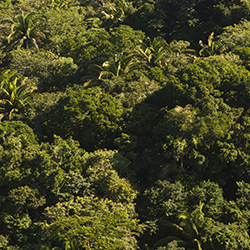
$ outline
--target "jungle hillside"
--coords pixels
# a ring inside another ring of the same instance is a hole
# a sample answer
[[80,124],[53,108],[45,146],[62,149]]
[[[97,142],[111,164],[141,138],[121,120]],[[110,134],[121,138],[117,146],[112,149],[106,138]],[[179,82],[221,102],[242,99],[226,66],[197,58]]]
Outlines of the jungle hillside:
[[0,0],[0,249],[7,250],[220,250],[250,250],[250,0]]

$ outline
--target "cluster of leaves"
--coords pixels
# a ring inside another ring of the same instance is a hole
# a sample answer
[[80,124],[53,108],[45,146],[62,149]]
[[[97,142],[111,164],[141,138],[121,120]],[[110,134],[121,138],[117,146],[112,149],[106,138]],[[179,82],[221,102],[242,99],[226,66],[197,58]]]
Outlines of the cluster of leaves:
[[248,0],[235,1],[207,0],[178,1],[170,0],[86,0],[17,0],[0,1],[0,44],[0,248],[5,250],[52,249],[77,249],[210,250],[249,249],[250,207],[250,152],[250,5]]
[[59,137],[55,137],[54,142],[50,143],[38,144],[32,129],[22,122],[7,122],[2,122],[0,129],[1,135],[1,165],[0,169],[1,181],[1,235],[13,246],[47,249],[52,249],[53,247],[64,248],[72,243],[75,248],[118,249],[136,249],[136,241],[135,236],[140,233],[141,228],[136,217],[133,201],[138,193],[125,178],[119,177],[118,172],[127,173],[128,160],[117,151],[105,150],[88,153],[80,148],[77,142],[71,140],[65,141]]

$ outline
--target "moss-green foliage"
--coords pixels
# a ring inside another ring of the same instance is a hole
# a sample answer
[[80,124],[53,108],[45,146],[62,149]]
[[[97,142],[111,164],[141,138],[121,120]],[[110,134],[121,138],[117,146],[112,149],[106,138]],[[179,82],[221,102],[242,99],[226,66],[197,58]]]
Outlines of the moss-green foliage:
[[[153,249],[159,246],[170,245],[169,242],[176,241],[177,246],[187,249],[199,249],[198,246],[202,249],[214,249],[218,248],[225,249],[235,249],[239,248],[243,249],[247,249],[250,239],[248,234],[245,229],[247,225],[247,220],[241,220],[245,215],[233,201],[227,201],[223,196],[222,190],[215,183],[209,182],[204,182],[190,190],[184,190],[184,187],[179,183],[170,183],[166,181],[157,182],[151,189],[144,193],[143,202],[147,204],[147,209],[143,209],[149,213],[145,214],[143,218],[153,220],[146,222],[148,226],[144,240],[149,243],[156,242]],[[239,237],[243,240],[238,241]],[[222,246],[219,247],[219,241]],[[149,240],[150,236],[153,239]]]
[[77,249],[93,249],[137,249],[135,236],[140,232],[140,227],[137,220],[132,217],[134,217],[132,205],[126,207],[119,203],[114,203],[108,200],[99,199],[93,196],[89,196],[87,197],[78,197],[73,201],[61,203],[57,203],[54,207],[50,207],[46,208],[45,216],[49,223],[43,229],[45,235],[44,240],[49,246],[57,246],[63,248],[71,244]]
[[60,90],[64,89],[66,84],[69,84],[69,77],[76,73],[78,66],[74,63],[72,58],[61,57],[51,52],[36,52],[29,50],[15,50],[11,52],[9,62],[10,60],[10,69],[15,69],[19,75],[27,77],[31,80],[37,83],[39,91],[51,91],[60,89]]
[[248,20],[245,20],[239,23],[236,23],[233,25],[225,27],[223,32],[219,36],[219,41],[220,41],[227,46],[232,49],[239,46],[249,46],[249,42],[248,38],[249,36],[249,32],[250,24]]
[[134,20],[134,25],[150,34],[160,33],[166,35],[172,39],[182,39],[197,42],[205,33],[207,37],[212,31],[220,32],[223,27],[237,23],[241,20],[249,18],[249,2],[247,1],[238,2],[232,1],[221,1],[215,0],[211,2],[206,0],[196,1],[174,1],[170,0],[166,1],[158,0],[153,3],[147,0],[141,0],[134,3],[137,8],[132,17],[131,23],[132,25]]
[[250,5],[248,0],[237,1],[207,0],[178,1],[170,0],[131,0],[41,0],[1,0],[0,5],[0,53],[0,109],[0,248],[4,250],[16,249],[21,250],[39,249],[43,250],[76,249],[209,250],[249,249],[250,241],[249,233],[250,205],[249,201],[250,179],[250,114],[249,31]]
[[[231,176],[242,175],[246,171],[248,152],[240,144],[247,140],[248,130],[242,131],[243,127],[247,129],[249,94],[249,70],[218,57],[212,57],[203,60],[199,60],[196,64],[183,67],[178,71],[177,77],[172,77],[167,80],[163,87],[134,108],[129,118],[126,129],[126,134],[136,139],[136,144],[134,152],[138,152],[134,166],[139,175],[144,176],[143,181],[155,179],[171,177],[180,178],[184,181],[188,177],[188,182],[203,178],[211,178],[218,181],[220,180],[222,185],[229,185]],[[239,143],[235,142],[239,139],[239,133],[244,133],[246,137]],[[144,174],[146,169],[150,174]],[[245,175],[246,178],[247,182],[249,177]],[[229,163],[231,168],[227,169]]]
[[[49,245],[64,246],[68,241],[72,241],[79,247],[89,241],[100,249],[106,244],[110,245],[110,249],[124,248],[136,249],[136,241],[134,237],[141,231],[134,210],[133,202],[137,194],[135,190],[125,178],[119,177],[118,171],[125,175],[129,161],[116,151],[100,151],[89,154],[80,148],[78,143],[72,140],[65,141],[57,136],[52,144],[38,144],[32,130],[26,125],[20,122],[3,122],[1,130],[2,151],[1,156],[1,217],[0,222],[2,235],[7,235],[11,243],[21,246],[31,244],[34,248],[36,243]],[[57,203],[56,207],[72,205],[75,209],[79,208],[75,218],[71,212],[66,216],[60,212],[57,216],[52,218],[49,214],[44,219],[40,218],[41,213],[56,210],[52,207]],[[64,231],[63,226],[63,221],[80,229],[79,234],[86,234],[86,238],[72,235],[72,231]],[[44,234],[44,243],[29,235],[36,231],[38,235]],[[108,234],[111,239],[109,243],[104,240],[105,236],[97,236],[96,232]],[[62,236],[58,224],[66,234]],[[110,227],[108,231],[103,230],[109,223]],[[83,223],[88,223],[87,228],[82,228]],[[104,210],[107,214],[104,217],[100,216]],[[84,210],[80,212],[78,202]],[[54,235],[58,235],[59,239],[57,241]],[[95,219],[93,213],[96,208]],[[87,220],[86,213],[90,213]],[[79,215],[84,216],[79,220]],[[120,227],[120,231],[114,228]],[[19,137],[17,134],[22,131]],[[122,236],[124,240],[120,241]]]
[[107,94],[97,87],[90,89],[79,88],[73,89],[69,89],[61,98],[55,106],[40,118],[38,117],[41,126],[45,134],[41,134],[41,138],[45,135],[51,138],[55,134],[62,136],[64,138],[71,136],[75,139],[78,140],[84,149],[90,150],[101,147],[112,147],[112,141],[121,130],[123,109],[122,105],[119,99],[113,97],[109,94]]

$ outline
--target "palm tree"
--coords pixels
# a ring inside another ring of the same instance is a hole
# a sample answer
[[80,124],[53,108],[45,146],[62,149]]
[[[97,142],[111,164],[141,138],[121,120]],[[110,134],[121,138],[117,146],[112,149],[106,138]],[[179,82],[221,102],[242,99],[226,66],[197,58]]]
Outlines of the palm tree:
[[192,212],[190,213],[186,212],[186,213],[181,214],[179,218],[183,221],[183,228],[185,232],[186,235],[195,246],[196,244],[196,246],[198,250],[202,250],[202,246],[200,230],[211,223],[212,223],[212,220],[208,218],[205,217],[203,212],[202,209],[204,205],[204,203],[201,203],[201,201],[199,207]]
[[113,1],[102,1],[102,5],[101,9],[102,9],[101,13],[105,19],[111,19],[115,21],[120,21],[124,18],[127,11],[132,8],[126,1],[127,0],[115,0]]
[[67,8],[70,1],[71,0],[51,0],[51,5],[53,8],[62,9]]
[[114,77],[123,75],[130,72],[135,69],[136,69],[137,65],[133,58],[133,56],[132,54],[128,55],[119,54],[115,54],[102,64],[102,67],[98,66],[101,71],[100,71],[98,79],[112,78]]
[[26,82],[27,78],[21,79],[17,77],[16,73],[14,71],[6,70],[0,74],[0,111],[2,115],[2,117],[7,117],[8,120],[11,120],[12,116],[13,113],[18,112],[25,106],[32,95],[34,90],[36,89],[36,87],[33,82],[32,84]]
[[37,14],[33,12],[26,15],[23,14],[16,16],[17,22],[13,22],[12,26],[11,27],[11,32],[7,38],[8,39],[8,43],[17,48],[18,49],[22,47],[27,48],[25,49],[32,47],[32,46],[39,50],[38,43],[38,39],[42,38],[46,38],[45,34],[39,29],[41,25],[44,21],[44,19],[35,15]]
[[[188,212],[183,213],[178,217],[181,221],[180,225],[177,225],[170,222],[165,223],[166,227],[170,229],[170,231],[175,232],[175,236],[168,236],[162,239],[155,243],[154,247],[162,246],[174,240],[176,240],[179,244],[183,246],[190,247],[193,249],[202,250],[202,233],[201,233],[204,228],[213,222],[213,220],[209,218],[205,217],[204,212],[202,211],[204,204],[205,203],[200,202],[199,207],[190,213]],[[214,250],[213,244],[212,244],[211,240],[209,240],[210,244],[210,250]]]
[[128,7],[128,2],[127,4],[126,0],[115,0],[114,2],[116,6],[116,9],[122,12],[123,16],[124,15]]
[[206,57],[211,56],[218,54],[221,54],[226,51],[227,48],[221,42],[217,41],[213,41],[214,39],[214,32],[212,32],[208,38],[208,44],[206,45],[205,46],[201,40],[200,39],[199,44],[202,48],[199,52],[199,55],[202,56]]
[[135,55],[139,61],[147,67],[152,67],[156,66],[163,67],[165,66],[167,57],[170,53],[167,42],[162,38],[160,37],[156,37],[152,42],[150,38],[147,38],[146,42],[141,45],[137,46],[135,49]]

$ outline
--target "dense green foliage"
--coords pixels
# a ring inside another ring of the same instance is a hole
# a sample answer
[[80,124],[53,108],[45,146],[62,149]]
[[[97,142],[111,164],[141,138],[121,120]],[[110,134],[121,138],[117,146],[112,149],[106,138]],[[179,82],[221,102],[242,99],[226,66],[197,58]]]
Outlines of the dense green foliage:
[[0,250],[72,250],[77,249],[96,250],[100,249],[115,250],[246,250],[250,249],[250,36],[250,0],[244,0],[154,0],[40,0],[0,0],[0,100]]

